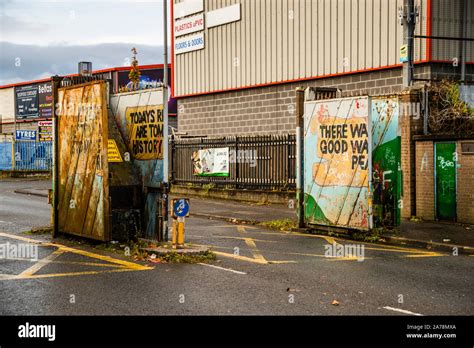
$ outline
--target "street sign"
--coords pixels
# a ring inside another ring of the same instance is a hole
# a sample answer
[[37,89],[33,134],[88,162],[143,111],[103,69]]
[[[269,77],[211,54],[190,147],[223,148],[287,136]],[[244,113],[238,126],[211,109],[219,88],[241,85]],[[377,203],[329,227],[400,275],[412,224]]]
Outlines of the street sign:
[[408,62],[408,47],[405,43],[405,45],[400,46],[400,62],[403,63]]
[[174,217],[185,217],[189,216],[190,205],[189,204],[189,199],[185,198],[181,198],[179,199],[173,199],[173,204],[172,202],[173,208],[173,213]]
[[36,140],[36,131],[30,130],[16,130],[16,135],[15,139],[18,140]]
[[53,121],[39,121],[38,124],[38,131],[39,141],[52,141],[53,131]]

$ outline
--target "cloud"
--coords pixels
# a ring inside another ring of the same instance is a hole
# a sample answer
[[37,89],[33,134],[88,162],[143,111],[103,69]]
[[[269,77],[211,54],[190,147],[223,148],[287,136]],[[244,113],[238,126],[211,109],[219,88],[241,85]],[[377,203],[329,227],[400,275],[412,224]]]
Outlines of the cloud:
[[162,63],[163,51],[162,46],[156,46],[127,43],[109,43],[93,45],[56,45],[52,46],[24,45],[4,41],[0,43],[0,85],[49,77],[56,74],[63,75],[77,73],[77,63],[81,61],[91,61],[93,65],[93,69],[96,70],[120,66],[124,66],[131,56],[131,48],[136,47],[138,51],[137,57],[140,65]]
[[2,34],[16,33],[21,31],[26,32],[37,31],[41,31],[49,29],[51,27],[48,24],[39,22],[33,22],[20,19],[11,16],[0,14],[0,21],[2,30]]

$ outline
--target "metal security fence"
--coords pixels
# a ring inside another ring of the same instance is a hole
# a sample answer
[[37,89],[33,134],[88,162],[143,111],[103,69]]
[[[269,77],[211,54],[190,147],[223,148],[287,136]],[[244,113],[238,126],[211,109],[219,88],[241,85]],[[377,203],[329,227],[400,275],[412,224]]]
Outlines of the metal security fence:
[[1,142],[0,140],[0,170],[12,170],[13,162],[12,164],[12,159],[13,147],[12,142]]
[[50,171],[52,167],[52,142],[17,141],[13,142],[0,142],[0,170],[19,171]]
[[[268,190],[293,190],[296,186],[296,136],[292,134],[285,135],[241,136],[213,138],[172,139],[170,143],[171,153],[171,181],[176,184],[211,185],[222,188]],[[229,152],[229,161],[228,176],[199,176],[194,173],[194,167],[193,158],[198,150],[214,148],[227,148]]]

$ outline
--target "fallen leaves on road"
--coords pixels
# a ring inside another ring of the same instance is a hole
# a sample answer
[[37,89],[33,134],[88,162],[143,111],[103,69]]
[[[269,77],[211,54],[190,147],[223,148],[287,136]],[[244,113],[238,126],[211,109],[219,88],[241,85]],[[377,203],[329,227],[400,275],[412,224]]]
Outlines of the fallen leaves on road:
[[339,304],[339,302],[337,300],[333,300],[331,304],[335,306],[338,306]]

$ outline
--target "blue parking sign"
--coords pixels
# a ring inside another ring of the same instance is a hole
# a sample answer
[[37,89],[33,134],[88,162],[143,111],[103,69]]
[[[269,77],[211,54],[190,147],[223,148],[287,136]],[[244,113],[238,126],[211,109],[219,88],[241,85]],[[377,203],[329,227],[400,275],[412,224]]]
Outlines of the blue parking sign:
[[176,217],[185,217],[189,215],[189,200],[185,198],[182,198],[178,199],[173,199],[173,215]]

